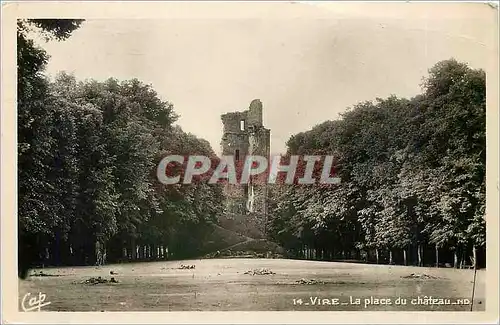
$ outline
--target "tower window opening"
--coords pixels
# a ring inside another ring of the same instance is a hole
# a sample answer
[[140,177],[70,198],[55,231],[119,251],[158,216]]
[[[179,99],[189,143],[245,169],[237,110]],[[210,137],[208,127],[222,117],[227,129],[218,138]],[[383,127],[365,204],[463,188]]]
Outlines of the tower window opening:
[[245,129],[245,120],[241,120],[240,123],[240,131],[244,131]]

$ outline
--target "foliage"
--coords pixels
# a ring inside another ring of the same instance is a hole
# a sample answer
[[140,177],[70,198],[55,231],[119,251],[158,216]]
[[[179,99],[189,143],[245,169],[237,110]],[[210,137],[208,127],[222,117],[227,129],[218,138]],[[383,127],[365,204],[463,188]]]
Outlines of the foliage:
[[170,102],[161,100],[151,86],[136,80],[119,81],[111,78],[102,82],[93,80],[77,81],[74,76],[61,72],[52,82],[42,74],[49,56],[28,37],[35,26],[44,33],[61,41],[80,25],[81,21],[53,20],[27,20],[18,22],[18,135],[19,187],[20,275],[25,275],[28,264],[38,261],[51,264],[92,264],[98,262],[96,251],[107,247],[109,261],[122,259],[124,247],[135,255],[137,245],[167,246],[179,256],[196,254],[201,238],[222,210],[222,191],[219,185],[200,182],[181,188],[161,185],[156,179],[156,167],[162,156],[169,152],[215,156],[207,141],[186,133],[174,125],[177,117]]
[[473,70],[466,65],[452,59],[436,63],[423,83],[423,93],[409,100],[395,97],[360,103],[345,112],[340,120],[324,122],[309,131],[296,134],[288,141],[288,154],[310,155],[319,153],[337,156],[336,171],[343,181],[340,185],[333,187],[310,186],[306,188],[292,187],[274,197],[270,225],[275,240],[298,251],[307,246],[317,250],[344,251],[344,256],[351,251],[378,249],[389,250],[414,248],[433,245],[439,248],[455,250],[459,249],[484,248],[485,242],[484,212],[485,208],[485,73],[481,70]]

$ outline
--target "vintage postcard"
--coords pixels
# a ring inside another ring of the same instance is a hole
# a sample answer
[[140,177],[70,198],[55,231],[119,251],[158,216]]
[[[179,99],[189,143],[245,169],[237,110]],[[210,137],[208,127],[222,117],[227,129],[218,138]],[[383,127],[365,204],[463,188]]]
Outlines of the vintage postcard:
[[423,323],[498,323],[498,5],[494,2],[82,2],[37,2],[7,1],[2,3],[2,109],[1,113],[2,249],[2,322],[9,323]]

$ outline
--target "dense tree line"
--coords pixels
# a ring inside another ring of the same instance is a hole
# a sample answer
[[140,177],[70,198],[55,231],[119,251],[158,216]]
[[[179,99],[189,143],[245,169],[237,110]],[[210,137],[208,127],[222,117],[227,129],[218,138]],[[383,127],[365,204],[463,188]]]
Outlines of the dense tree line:
[[49,57],[30,37],[35,31],[49,38],[66,39],[82,22],[71,20],[19,20],[18,25],[18,229],[19,237],[19,274],[24,277],[29,267],[37,264],[54,265],[84,265],[128,259],[165,257],[173,254],[177,257],[191,256],[199,251],[201,243],[199,239],[222,210],[222,192],[220,186],[199,182],[188,185],[162,186],[156,179],[156,166],[162,157],[170,153],[216,156],[208,142],[186,133],[172,124],[178,119],[171,103],[161,100],[153,89],[137,80],[120,81],[111,79],[101,82],[92,80],[78,81],[72,76],[62,73],[50,81],[43,73]]
[[392,97],[358,104],[343,114],[341,119],[322,123],[309,131],[296,134],[288,142],[288,155],[302,155],[325,154],[334,155],[336,159],[335,169],[342,182],[334,186],[282,186],[274,191],[270,220],[271,236],[297,257],[324,259],[364,259],[368,261],[420,265],[439,265],[448,263],[457,267],[477,261],[484,266],[485,240],[485,173],[486,139],[485,126],[486,110],[485,73],[481,70],[474,70],[464,64],[452,59],[436,63],[423,83],[423,93],[411,99]]

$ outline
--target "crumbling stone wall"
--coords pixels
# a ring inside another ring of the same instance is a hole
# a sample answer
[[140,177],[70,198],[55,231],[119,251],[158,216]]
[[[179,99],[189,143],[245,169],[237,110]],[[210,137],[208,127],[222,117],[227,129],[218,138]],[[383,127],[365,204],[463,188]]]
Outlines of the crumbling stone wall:
[[[247,155],[260,155],[269,158],[270,154],[270,130],[263,127],[263,107],[260,99],[255,99],[250,104],[247,110],[239,112],[232,112],[221,115],[223,126],[223,135],[221,143],[223,155],[232,155],[242,163]],[[267,184],[264,182],[255,182],[252,178],[249,184],[235,185],[227,185],[225,189],[226,199],[226,207],[228,212],[233,213],[251,214],[263,219],[267,218]],[[246,203],[242,206],[242,202]]]

